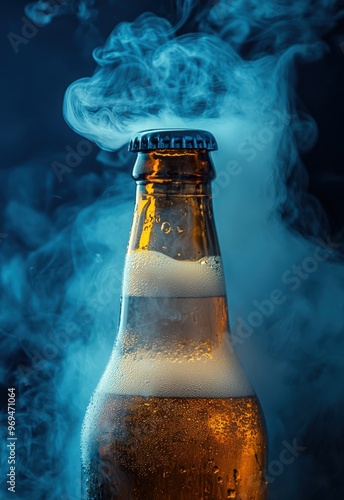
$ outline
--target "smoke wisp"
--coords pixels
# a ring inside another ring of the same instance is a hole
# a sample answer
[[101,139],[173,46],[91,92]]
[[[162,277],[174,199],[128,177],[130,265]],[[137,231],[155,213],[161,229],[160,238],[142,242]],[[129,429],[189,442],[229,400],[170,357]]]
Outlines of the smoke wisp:
[[[116,332],[123,262],[133,205],[134,187],[129,177],[128,157],[122,148],[136,131],[148,128],[207,128],[215,134],[220,150],[213,154],[217,175],[213,188],[216,219],[225,268],[234,345],[263,406],[269,431],[269,500],[340,498],[344,442],[340,430],[344,404],[339,382],[343,380],[343,294],[344,272],[340,244],[332,239],[318,203],[303,193],[307,180],[299,155],[313,147],[317,137],[317,127],[312,117],[304,111],[296,93],[297,61],[311,61],[321,57],[327,49],[322,36],[334,27],[338,17],[334,0],[264,1],[220,0],[197,10],[193,33],[178,34],[195,8],[196,2],[178,0],[177,24],[147,11],[132,22],[122,22],[115,27],[103,47],[93,50],[97,67],[93,75],[73,82],[66,92],[62,111],[68,124],[81,135],[94,142],[103,150],[97,157],[104,165],[104,174],[87,173],[75,182],[75,201],[53,205],[54,174],[40,169],[36,182],[27,182],[35,165],[17,166],[4,190],[5,222],[0,256],[3,293],[1,346],[10,361],[1,369],[2,383],[18,387],[18,482],[18,498],[78,500],[80,488],[79,435],[85,408],[109,357]],[[57,11],[49,1],[28,4],[25,14],[40,25],[48,25],[55,16],[74,11],[83,22],[96,17],[95,1],[61,2]],[[294,449],[293,462],[283,463],[284,450]],[[12,361],[19,343],[23,359]],[[4,471],[7,467],[5,455],[1,459]]]

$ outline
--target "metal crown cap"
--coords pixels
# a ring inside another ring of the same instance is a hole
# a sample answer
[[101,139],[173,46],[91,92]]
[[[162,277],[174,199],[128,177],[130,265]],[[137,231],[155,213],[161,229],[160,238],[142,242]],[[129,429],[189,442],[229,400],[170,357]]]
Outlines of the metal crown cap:
[[157,150],[174,149],[201,149],[211,151],[217,150],[218,148],[215,138],[210,132],[204,130],[184,129],[160,129],[156,130],[145,130],[137,133],[132,139],[129,144],[128,150],[132,152],[141,152]]

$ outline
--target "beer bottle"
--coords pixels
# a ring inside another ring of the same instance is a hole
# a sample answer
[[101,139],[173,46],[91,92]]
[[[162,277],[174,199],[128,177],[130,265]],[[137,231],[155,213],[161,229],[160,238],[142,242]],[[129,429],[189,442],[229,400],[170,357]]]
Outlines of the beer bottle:
[[231,345],[223,271],[213,215],[210,183],[215,175],[209,152],[218,148],[213,135],[206,131],[177,129],[145,131],[137,134],[130,143],[129,150],[138,153],[133,175],[137,185],[136,203],[124,270],[119,328],[111,358],[88,407],[82,431],[82,458],[84,491],[83,498],[97,500],[220,500],[224,499],[261,500],[266,498],[266,484],[264,477],[266,442],[264,419],[256,396],[242,369]]

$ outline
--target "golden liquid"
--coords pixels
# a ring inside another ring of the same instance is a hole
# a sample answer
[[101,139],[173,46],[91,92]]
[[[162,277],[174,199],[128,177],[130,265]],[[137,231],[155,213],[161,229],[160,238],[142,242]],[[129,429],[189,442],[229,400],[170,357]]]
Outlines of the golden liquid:
[[84,498],[95,500],[213,500],[235,499],[240,500],[262,500],[266,498],[266,483],[263,476],[265,465],[266,443],[264,422],[257,398],[253,396],[234,398],[170,398],[104,395],[88,414],[83,435],[83,459],[84,471],[87,487]]

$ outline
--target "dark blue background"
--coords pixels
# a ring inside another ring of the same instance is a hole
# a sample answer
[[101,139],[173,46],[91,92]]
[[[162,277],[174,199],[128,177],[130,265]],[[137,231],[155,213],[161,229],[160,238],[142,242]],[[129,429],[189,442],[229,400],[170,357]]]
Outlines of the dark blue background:
[[[120,20],[132,21],[142,12],[150,10],[174,22],[176,18],[172,0],[159,2],[131,0],[119,2],[97,1],[98,17],[92,24],[81,22],[72,14],[57,17],[48,25],[39,29],[36,35],[26,44],[21,44],[17,55],[7,37],[9,32],[20,34],[26,1],[14,1],[2,6],[1,23],[2,60],[1,69],[1,159],[0,186],[1,200],[0,249],[3,267],[14,252],[25,257],[49,239],[50,225],[43,220],[39,228],[28,214],[12,208],[11,202],[18,201],[46,215],[59,230],[69,227],[82,207],[88,206],[110,189],[121,190],[121,185],[116,184],[125,172],[129,178],[133,158],[123,154],[123,166],[116,171],[96,160],[98,148],[94,147],[92,153],[60,184],[51,166],[53,161],[62,161],[66,154],[66,146],[76,147],[81,138],[66,125],[62,115],[62,106],[65,90],[76,79],[93,74],[95,64],[92,58],[92,48],[102,45],[113,28]],[[344,237],[344,129],[343,125],[344,107],[343,89],[344,73],[344,26],[339,24],[332,32],[325,37],[330,49],[320,61],[305,65],[299,63],[297,89],[300,107],[308,110],[318,124],[319,136],[316,146],[303,157],[309,176],[303,187],[315,195],[324,207],[327,219],[321,222],[338,241]],[[11,376],[19,364],[30,364],[26,348],[15,340],[21,336],[16,336],[18,310],[13,308],[13,318],[0,325],[3,339],[9,339],[8,350],[2,353],[2,366],[7,373],[2,378],[4,392],[2,402],[6,401],[6,389],[14,380]],[[32,428],[32,437],[37,450],[26,457],[26,470],[18,480],[27,478],[27,470],[32,470],[33,474],[44,474],[44,466],[51,467],[49,462],[40,464],[37,458],[41,441],[49,430],[49,423],[42,423],[40,427]],[[45,263],[43,258],[40,275],[43,287],[49,281],[52,294],[59,291],[60,283],[73,272],[66,257],[64,266],[57,270]],[[30,307],[22,306],[20,322],[32,322],[31,327],[35,332],[34,320],[30,316]],[[133,198],[133,193],[124,182],[121,198]],[[51,473],[51,484],[58,480],[59,463]],[[35,498],[50,498],[45,490],[37,490]],[[22,419],[29,405],[29,397],[24,397],[26,408],[22,407]],[[192,18],[182,30],[192,30]],[[26,303],[30,304],[30,291],[28,287]],[[23,491],[16,497],[27,498]],[[50,373],[45,373],[48,386]],[[4,307],[9,307],[9,302],[3,301]],[[32,344],[36,340],[32,332]],[[3,289],[3,297],[8,293]],[[115,152],[111,157],[118,158]],[[33,275],[37,281],[37,273]]]

